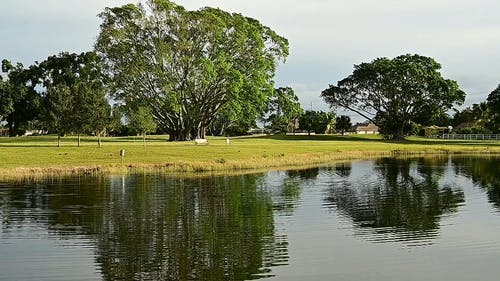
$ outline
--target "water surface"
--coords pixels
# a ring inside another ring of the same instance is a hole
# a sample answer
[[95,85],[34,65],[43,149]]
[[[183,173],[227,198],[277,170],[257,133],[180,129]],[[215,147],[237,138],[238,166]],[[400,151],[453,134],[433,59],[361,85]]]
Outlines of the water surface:
[[500,159],[496,158],[445,158],[385,159],[347,162],[324,167],[305,170],[234,176],[177,177],[166,175],[141,175],[98,177],[79,177],[30,183],[0,183],[0,280],[246,280],[264,278],[275,280],[497,280],[500,273],[497,263],[500,258]]

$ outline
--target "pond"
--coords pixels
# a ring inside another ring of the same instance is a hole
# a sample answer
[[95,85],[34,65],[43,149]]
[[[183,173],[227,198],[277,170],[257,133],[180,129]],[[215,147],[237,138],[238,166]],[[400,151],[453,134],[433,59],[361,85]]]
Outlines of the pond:
[[274,280],[498,280],[500,253],[500,158],[442,158],[430,158],[359,160],[310,169],[230,176],[203,176],[141,175],[86,177],[45,180],[34,183],[0,183],[0,280],[246,280],[264,278]]

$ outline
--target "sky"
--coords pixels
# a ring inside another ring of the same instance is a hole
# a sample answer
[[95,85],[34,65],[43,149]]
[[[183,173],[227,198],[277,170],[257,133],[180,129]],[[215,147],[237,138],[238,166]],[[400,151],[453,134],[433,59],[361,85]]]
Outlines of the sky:
[[[445,78],[456,80],[467,95],[465,106],[484,101],[488,95],[500,82],[500,16],[500,1],[495,0],[254,0],[178,0],[172,1],[192,10],[207,6],[216,7],[255,18],[289,40],[290,54],[285,64],[280,64],[275,77],[276,86],[292,86],[305,109],[328,110],[328,106],[320,98],[321,91],[352,73],[354,65],[381,57],[391,58],[404,54],[418,54],[432,57],[442,65],[442,73]],[[137,3],[137,0],[0,0],[0,59],[6,58],[12,61],[30,65],[62,51],[79,52],[91,50],[98,34],[100,21],[96,15],[106,7],[118,6],[128,3]]]

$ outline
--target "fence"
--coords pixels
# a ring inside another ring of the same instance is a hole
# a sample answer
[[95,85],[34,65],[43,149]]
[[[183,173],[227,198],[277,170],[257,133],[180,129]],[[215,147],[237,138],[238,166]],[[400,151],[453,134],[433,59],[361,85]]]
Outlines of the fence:
[[432,138],[446,139],[451,140],[500,140],[500,134],[441,134],[439,135],[433,135]]

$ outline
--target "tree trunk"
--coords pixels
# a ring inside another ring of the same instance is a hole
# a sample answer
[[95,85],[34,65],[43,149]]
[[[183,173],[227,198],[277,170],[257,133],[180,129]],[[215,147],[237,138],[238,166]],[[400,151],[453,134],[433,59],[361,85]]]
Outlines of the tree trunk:
[[8,127],[9,133],[9,137],[15,137],[15,131],[12,125],[10,123]]
[[58,148],[61,147],[61,136],[58,132],[57,139],[57,143],[58,141],[57,146]]
[[101,134],[99,133],[97,134],[98,142],[98,147],[101,148],[102,147],[101,138]]
[[143,146],[146,147],[146,133],[143,133]]
[[397,132],[393,137],[394,140],[403,141],[405,140],[405,136],[404,133],[400,132]]
[[405,135],[404,128],[403,130],[404,125],[401,126],[403,127],[399,129],[394,132],[393,137],[394,140],[401,141],[405,140]]
[[196,138],[200,139],[204,139],[206,134],[206,127],[200,124],[197,129],[196,134]]
[[169,141],[187,141],[192,140],[192,135],[190,130],[183,130],[179,131],[173,131],[169,132]]
[[13,119],[13,117],[8,117],[7,120],[9,133],[9,137],[15,137],[16,135],[16,126],[13,124],[15,123]]

